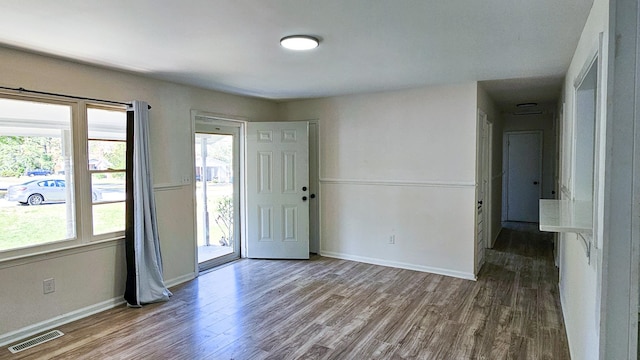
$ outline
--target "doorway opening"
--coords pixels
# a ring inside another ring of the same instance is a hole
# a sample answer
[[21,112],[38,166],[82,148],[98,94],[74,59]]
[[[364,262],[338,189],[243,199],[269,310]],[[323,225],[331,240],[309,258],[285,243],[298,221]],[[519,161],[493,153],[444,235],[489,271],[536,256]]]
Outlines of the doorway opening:
[[240,151],[240,126],[224,126],[222,122],[197,118],[195,126],[194,159],[197,256],[199,272],[205,270],[240,257],[239,225],[240,203],[239,169]]
[[541,180],[542,176],[542,142],[543,136],[542,131],[520,131],[506,132],[504,136],[504,162],[506,170],[506,175],[503,182],[503,221],[539,223],[539,199],[541,198],[542,188]]

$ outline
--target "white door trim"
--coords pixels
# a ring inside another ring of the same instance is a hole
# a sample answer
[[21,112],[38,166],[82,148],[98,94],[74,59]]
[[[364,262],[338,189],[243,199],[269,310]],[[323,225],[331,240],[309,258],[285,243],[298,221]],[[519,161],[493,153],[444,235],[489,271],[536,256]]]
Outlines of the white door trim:
[[606,155],[604,185],[604,235],[602,271],[600,334],[600,359],[636,359],[638,348],[638,322],[640,243],[640,132],[640,109],[638,97],[640,93],[640,61],[639,46],[640,8],[637,1],[609,1],[610,16],[607,43],[608,64],[607,68],[606,109]]
[[[477,115],[476,158],[476,207],[475,218],[476,249],[475,253],[476,259],[474,263],[475,267],[474,273],[477,275],[484,263],[485,255],[485,250],[488,246],[489,217],[490,205],[490,194],[489,192],[490,184],[489,147],[489,123],[487,114],[478,108]],[[480,238],[478,238],[480,226],[482,228]],[[481,218],[477,218],[479,210],[481,214]]]
[[246,126],[248,121],[244,118],[221,114],[197,110],[191,110],[191,116],[190,161],[190,165],[191,182],[190,186],[193,210],[192,229],[194,229],[193,237],[194,251],[194,272],[197,277],[200,271],[198,262],[197,235],[196,231],[197,227],[196,189],[195,172],[195,154],[193,150],[195,146],[196,123],[201,121],[224,126],[239,128],[238,134],[239,150],[238,156],[239,166],[239,178],[234,182],[234,186],[238,187],[237,191],[238,197],[235,205],[239,207],[235,214],[237,223],[234,226],[239,239],[240,253],[240,257],[244,257],[245,250],[246,218],[245,212],[246,206],[246,200],[245,193],[246,189],[245,172],[245,148]]
[[[320,138],[320,124],[318,119],[311,120],[308,120],[309,126],[309,182],[310,190],[316,195],[315,199],[310,199],[310,217],[309,221],[310,235],[309,249],[311,253],[320,254],[321,244],[321,228],[320,224],[321,208],[320,170],[320,149],[321,145]],[[313,206],[316,206],[317,212],[315,218],[313,215]],[[313,228],[317,229],[317,234],[313,234]],[[312,127],[315,127],[315,131],[311,131]]]

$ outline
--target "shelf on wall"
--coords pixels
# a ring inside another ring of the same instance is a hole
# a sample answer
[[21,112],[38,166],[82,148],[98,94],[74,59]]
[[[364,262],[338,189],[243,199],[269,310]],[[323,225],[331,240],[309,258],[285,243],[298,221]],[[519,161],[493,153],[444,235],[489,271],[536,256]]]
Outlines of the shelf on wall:
[[593,215],[592,204],[590,201],[577,201],[540,199],[540,223],[539,227],[541,231],[554,232],[565,232],[585,234],[592,234]]

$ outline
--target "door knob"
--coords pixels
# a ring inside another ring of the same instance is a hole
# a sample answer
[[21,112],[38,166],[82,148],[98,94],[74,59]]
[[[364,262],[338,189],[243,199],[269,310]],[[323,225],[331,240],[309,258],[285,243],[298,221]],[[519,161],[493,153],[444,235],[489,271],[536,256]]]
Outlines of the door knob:
[[538,181],[534,181],[533,183],[534,185],[538,185],[540,183]]
[[302,199],[304,201],[308,200],[307,199],[307,196],[303,196]]
[[483,201],[478,201],[478,204],[481,205],[483,204]]
[[310,194],[310,198],[313,199],[317,196],[314,194]]
[[307,187],[305,186],[303,186],[302,189],[302,191],[307,191]]

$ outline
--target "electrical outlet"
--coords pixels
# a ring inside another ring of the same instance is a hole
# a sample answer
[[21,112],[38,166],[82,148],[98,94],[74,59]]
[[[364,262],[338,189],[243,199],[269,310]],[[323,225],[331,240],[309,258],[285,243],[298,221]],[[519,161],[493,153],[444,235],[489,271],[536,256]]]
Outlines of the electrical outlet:
[[183,177],[182,175],[181,182],[182,184],[187,185],[191,183],[191,177],[188,175],[184,175]]
[[395,235],[391,235],[389,238],[389,244],[395,244]]
[[47,279],[43,281],[43,293],[46,294],[52,293],[55,292],[55,281],[52,277],[51,279]]

